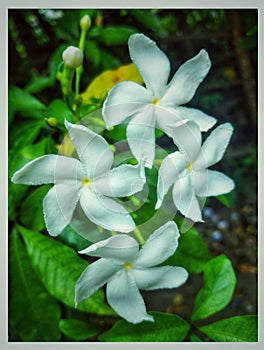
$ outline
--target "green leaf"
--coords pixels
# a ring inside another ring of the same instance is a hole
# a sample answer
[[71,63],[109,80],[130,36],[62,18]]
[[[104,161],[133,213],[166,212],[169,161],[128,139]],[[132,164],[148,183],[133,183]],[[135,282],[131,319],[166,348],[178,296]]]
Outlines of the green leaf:
[[[58,238],[61,242],[65,243],[69,246],[78,251],[80,251],[86,248],[90,245],[93,244],[75,231],[71,225],[69,225],[65,227],[65,228],[60,234]],[[89,227],[89,231],[90,233],[90,229]],[[99,235],[99,230],[98,233]]]
[[[56,29],[54,32],[57,37],[57,38],[61,39],[65,42],[69,42],[78,38],[80,30],[79,25],[80,19],[80,15],[79,11],[78,11],[66,10],[68,11],[64,11],[64,14],[62,18],[58,20],[57,24]],[[77,46],[77,43],[74,45]]]
[[66,119],[70,122],[74,123],[74,119],[73,115],[63,100],[57,99],[53,101],[52,101],[45,112],[45,116],[49,121],[49,117],[57,121],[55,122],[56,126],[62,126],[65,130],[64,124],[64,120]]
[[10,248],[9,271],[10,280],[9,289],[10,293],[9,316],[10,323],[23,341],[58,341],[60,338],[60,332],[58,327],[58,323],[60,318],[60,307],[56,300],[48,294],[32,266],[24,246],[17,233],[13,230],[11,237]]
[[45,105],[36,98],[32,96],[27,92],[26,91],[15,86],[10,86],[8,93],[8,103],[11,108],[16,111],[26,111],[34,109],[46,109]]
[[162,26],[160,19],[157,15],[156,13],[151,10],[139,9],[135,9],[131,10],[132,15],[136,18],[137,21],[143,24],[145,28],[148,28],[156,32],[157,30],[161,30],[163,29]]
[[126,140],[126,125],[124,124],[120,124],[111,129],[110,131],[108,130],[105,131],[105,136],[111,139],[120,141],[121,140]]
[[44,125],[46,124],[44,119],[42,120],[35,120],[31,121],[25,120],[14,123],[10,129],[9,136],[10,152],[10,156],[15,156],[16,153],[21,151],[21,149],[27,147],[32,144],[32,142],[36,139]]
[[100,49],[97,44],[97,43],[91,40],[88,40],[85,45],[85,57],[93,63],[95,67],[98,67],[100,64],[102,58],[102,54]]
[[9,111],[10,115],[9,116],[10,121],[12,121],[14,113],[17,112],[22,111],[43,110],[46,108],[44,104],[24,90],[19,88],[15,86],[11,86],[9,87],[8,96],[8,101]]
[[54,77],[38,77],[38,78],[29,84],[25,89],[26,92],[30,94],[32,94],[37,93],[49,87],[54,86],[56,81]]
[[193,227],[186,232],[181,234],[179,240],[179,244],[177,249],[173,256],[164,262],[164,265],[168,265],[179,266],[183,267],[191,274],[197,274],[203,271],[208,261],[210,261],[212,258],[211,254],[202,238],[200,236],[197,230]]
[[224,308],[230,301],[232,297],[235,287],[236,281],[236,277],[230,260],[224,255],[219,255],[219,256],[209,261],[206,265],[204,269],[204,284],[198,293],[195,299],[194,303],[194,307],[191,319],[194,321],[206,318]]
[[70,45],[67,44],[62,44],[56,49],[50,57],[50,59],[48,65],[48,72],[51,77],[55,79],[59,70],[60,64],[62,64],[62,54],[65,49]]
[[42,230],[46,227],[45,225],[43,211],[43,199],[51,187],[50,185],[44,185],[32,191],[22,204],[20,212],[20,220],[23,225],[34,230]]
[[196,334],[192,333],[191,333],[189,338],[190,340],[190,342],[202,342],[202,341]]
[[224,205],[228,208],[230,208],[230,204],[229,200],[226,195],[223,194],[223,195],[216,196],[215,198],[218,200]]
[[10,154],[9,156],[10,160],[10,164],[9,169],[10,175],[13,175],[14,172],[21,168],[27,163],[32,160],[45,154],[48,139],[44,139],[32,145],[31,146],[30,141],[28,146],[22,146],[22,143],[20,149],[16,149],[19,147],[17,146],[10,150]]
[[184,340],[190,328],[190,324],[180,317],[176,315],[168,314],[157,312],[150,312],[150,314],[154,316],[155,321],[154,323],[145,321],[139,324],[134,325],[123,320],[118,321],[110,330],[106,332],[99,336],[99,341],[114,342],[180,342]]
[[10,181],[8,183],[8,214],[10,221],[14,221],[16,216],[18,214],[16,209],[20,205],[22,201],[29,189],[29,187],[25,185],[15,184]]
[[135,29],[131,27],[124,27],[120,26],[116,27],[117,26],[109,26],[102,29],[98,38],[101,42],[103,42],[106,46],[123,45],[127,45],[127,42],[129,38],[132,34],[136,33],[136,29]]
[[257,316],[253,315],[247,315],[245,316],[237,316],[226,319],[212,323],[206,326],[198,327],[199,330],[204,333],[213,340],[217,342],[258,342],[258,323]]
[[[75,283],[88,264],[85,260],[81,259],[73,249],[59,242],[53,238],[43,235],[38,232],[29,230],[23,227],[19,226],[19,230],[24,238],[29,255],[40,276],[41,279],[50,294],[65,304],[71,307],[74,307],[74,293]],[[104,303],[104,294],[101,289],[92,296],[83,302],[79,304],[78,309],[81,310],[102,315],[115,315],[114,311]]]
[[[15,148],[10,150],[9,159],[10,159],[9,164],[9,177],[11,178],[15,171],[16,171],[22,167],[31,160],[36,158],[45,154],[46,150],[47,142],[49,142],[49,139],[43,139],[43,140],[33,145],[26,146],[19,149]],[[22,201],[26,194],[29,190],[29,186],[17,184],[15,184],[9,181],[8,201],[9,207],[9,218],[14,219],[18,214],[17,207],[21,205]]]
[[71,339],[75,341],[82,341],[87,340],[97,335],[100,331],[100,329],[98,329],[86,322],[78,320],[79,319],[61,319],[59,323],[60,331],[61,329],[62,333]]

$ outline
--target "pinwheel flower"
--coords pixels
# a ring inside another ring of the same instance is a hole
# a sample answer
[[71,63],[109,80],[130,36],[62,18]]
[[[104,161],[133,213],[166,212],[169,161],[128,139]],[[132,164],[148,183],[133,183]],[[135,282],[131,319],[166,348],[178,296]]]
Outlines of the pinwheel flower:
[[14,174],[12,181],[19,184],[38,185],[52,183],[56,184],[48,192],[43,201],[45,222],[50,235],[55,236],[59,235],[64,228],[70,223],[77,204],[80,203],[82,209],[90,221],[108,230],[112,230],[122,232],[131,232],[135,227],[135,223],[125,208],[110,197],[122,197],[131,195],[141,190],[145,182],[144,165],[139,164],[135,166],[127,164],[111,169],[114,160],[112,150],[103,138],[86,127],[82,125],[75,125],[65,121],[72,142],[76,149],[79,159],[51,154],[40,157],[30,162]]
[[173,200],[176,207],[183,215],[194,221],[202,221],[201,211],[199,203],[199,197],[203,198],[211,196],[216,196],[230,192],[234,187],[234,181],[219,171],[211,170],[207,169],[221,160],[232,135],[233,129],[231,123],[226,123],[219,126],[212,131],[201,147],[201,133],[198,126],[192,121],[189,122],[183,122],[174,129],[173,138],[176,139],[180,150],[170,154],[164,158],[159,171],[157,190],[157,197],[156,210],[160,207],[166,194],[171,186],[173,186],[172,193]]
[[155,126],[165,132],[168,136],[172,137],[172,125],[178,121],[183,119],[194,120],[199,126],[202,131],[206,131],[214,125],[216,120],[199,110],[192,108],[182,107],[181,105],[185,104],[191,100],[194,95],[197,88],[209,71],[211,64],[210,60],[206,51],[202,50],[194,57],[183,64],[175,74],[169,84],[167,84],[170,73],[170,63],[166,55],[157,47],[156,43],[142,34],[134,34],[129,38],[128,45],[131,59],[137,67],[145,82],[145,87],[131,81],[120,82],[113,87],[103,105],[103,116],[108,128],[123,122],[128,122],[127,131],[127,140],[132,152],[137,159],[140,159],[143,149],[148,155],[146,166],[151,168],[155,154]]
[[151,290],[166,288],[175,288],[180,286],[187,280],[188,274],[186,270],[181,267],[166,266],[154,267],[164,261],[176,251],[178,243],[179,232],[175,222],[169,221],[154,232],[148,239],[142,249],[139,250],[139,246],[136,240],[128,235],[119,234],[105,240],[97,243],[80,252],[80,253],[101,258],[87,267],[76,282],[75,291],[75,302],[76,306],[82,301],[89,297],[105,284],[107,284],[106,291],[107,300],[111,306],[118,314],[129,322],[134,323],[138,323],[144,321],[154,321],[153,317],[147,314],[145,303],[138,289]]

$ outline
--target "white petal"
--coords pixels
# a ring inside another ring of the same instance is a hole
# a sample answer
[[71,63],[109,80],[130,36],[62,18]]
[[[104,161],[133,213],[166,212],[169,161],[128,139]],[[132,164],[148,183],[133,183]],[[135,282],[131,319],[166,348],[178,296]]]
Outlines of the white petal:
[[233,180],[227,176],[220,172],[211,170],[207,170],[206,174],[201,171],[193,171],[194,178],[195,188],[196,195],[202,197],[217,196],[223,194],[228,193],[234,189],[235,185]]
[[81,179],[84,174],[80,166],[80,162],[76,159],[63,156],[50,154],[51,155],[45,155],[31,161],[13,175],[12,180],[15,183],[30,185],[38,185],[59,182],[63,182],[69,180]]
[[185,120],[175,125],[172,134],[174,143],[178,146],[181,151],[185,153],[188,159],[191,163],[196,159],[200,152],[201,146],[201,132],[197,124],[192,121]]
[[145,177],[142,177],[141,172],[142,172],[141,163],[135,166],[127,164],[123,164],[118,167],[113,169],[105,175],[94,181],[94,185],[95,189],[104,195],[112,197],[122,197],[129,196],[142,190],[145,182]]
[[48,231],[51,236],[58,236],[61,232],[70,222],[78,201],[78,187],[76,183],[72,182],[67,184],[57,184],[49,190],[43,201],[44,211],[44,217],[46,225]]
[[143,108],[147,104],[152,102],[153,98],[147,90],[142,86],[134,82],[130,81],[125,81],[115,85],[110,91],[104,103],[103,108],[103,117],[105,121],[107,128],[111,128],[112,126],[117,125],[124,122],[128,117],[130,117]]
[[157,187],[157,198],[156,209],[158,209],[161,205],[164,197],[167,193],[169,189],[179,176],[182,171],[186,168],[188,164],[188,160],[185,155],[179,152],[174,152],[165,157],[160,167],[159,172]]
[[80,203],[83,210],[89,219],[96,224],[108,230],[113,231],[125,232],[126,233],[131,231],[135,228],[135,224],[133,220],[129,214],[122,206],[112,199],[111,199],[99,194],[97,194],[85,186],[80,190]]
[[132,152],[135,157],[139,162],[146,161],[146,167],[151,168],[155,157],[155,120],[154,109],[152,105],[150,105],[145,107],[142,111],[136,114],[129,123],[127,127],[127,140],[130,148]]
[[166,107],[159,105],[161,104],[156,104],[158,105],[155,105],[155,116],[157,128],[158,128],[164,132],[170,137],[172,137],[172,133],[175,125],[182,121],[182,119],[178,115],[175,108]]
[[105,259],[100,259],[88,266],[83,272],[77,281],[75,285],[75,304],[76,306],[82,301],[88,298],[93,294],[100,288],[119,270],[120,270],[120,266],[114,264]]
[[118,314],[129,322],[136,324],[145,321],[154,321],[152,316],[148,315],[146,311],[146,307],[143,299],[140,293],[132,276],[129,272],[127,273],[123,270],[119,272],[108,282],[106,292],[108,301],[111,306]]
[[79,253],[88,255],[93,256],[100,257],[117,260],[124,262],[130,262],[134,261],[135,256],[138,252],[139,248],[137,241],[133,238],[127,235],[123,234],[118,234],[107,239],[96,243],[81,251]]
[[164,261],[169,257],[176,251],[178,244],[179,233],[177,225],[172,221],[170,221],[165,224],[156,230],[154,232],[148,239],[142,249],[138,253],[138,255],[135,261],[135,267],[141,267],[139,266],[148,267],[158,265]]
[[189,102],[195,94],[196,90],[207,74],[211,66],[211,63],[207,52],[203,49],[195,56],[191,59],[185,62],[178,70],[175,74],[168,87],[163,98],[159,102],[165,106],[175,106],[185,104]]
[[201,131],[207,131],[212,127],[214,126],[217,121],[216,119],[199,110],[194,108],[180,107],[176,107],[175,110],[177,117],[184,120],[185,119],[194,121],[199,127]]
[[104,138],[83,125],[77,124],[72,124],[66,121],[65,120],[65,124],[69,132],[71,140],[75,147],[78,154],[80,160],[84,163],[87,173],[88,177],[92,179],[95,177],[100,175],[109,170],[113,163],[113,152]]
[[129,37],[128,43],[130,55],[130,57],[137,67],[145,82],[147,89],[149,89],[156,98],[160,98],[164,94],[170,72],[170,63],[167,57],[157,46],[155,42],[151,40],[143,34],[135,34]]
[[158,267],[143,269],[133,269],[133,275],[136,283],[139,289],[146,290],[153,290],[167,288],[176,288],[180,286],[185,283],[188,277],[188,273],[185,269],[181,267],[164,266],[162,267]]
[[211,132],[211,133],[207,138],[203,144],[201,150],[199,157],[194,164],[195,167],[204,166],[208,167],[215,164],[221,160],[228,145],[233,132],[233,128],[230,123],[226,123],[219,126]]
[[191,181],[191,177],[190,174],[186,174],[186,175],[177,180],[173,188],[173,200],[176,207],[183,215],[195,222],[198,221],[203,221],[201,217],[201,212],[199,204],[195,194],[193,185]]

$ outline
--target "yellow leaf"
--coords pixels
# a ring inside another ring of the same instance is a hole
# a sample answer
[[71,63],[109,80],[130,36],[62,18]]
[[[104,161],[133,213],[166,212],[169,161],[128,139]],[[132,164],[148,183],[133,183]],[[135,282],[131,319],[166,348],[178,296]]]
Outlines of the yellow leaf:
[[127,80],[133,81],[139,84],[143,84],[143,80],[136,67],[133,63],[121,66],[117,69],[113,70],[108,70],[96,77],[82,94],[82,99],[84,103],[88,104],[93,103],[93,99],[103,101],[106,97],[107,93],[110,91],[113,86],[119,82]]
[[74,149],[75,149],[70,139],[68,133],[64,138],[64,139],[62,144],[57,146],[57,148],[59,152],[60,155],[69,156],[69,157],[72,156]]

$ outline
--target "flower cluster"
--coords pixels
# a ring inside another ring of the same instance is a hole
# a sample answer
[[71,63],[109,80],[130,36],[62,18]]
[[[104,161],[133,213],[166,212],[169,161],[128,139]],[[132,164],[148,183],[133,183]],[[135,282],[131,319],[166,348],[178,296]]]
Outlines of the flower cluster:
[[[174,205],[184,216],[194,221],[203,221],[199,199],[231,192],[234,187],[233,181],[221,172],[207,169],[222,159],[234,128],[228,123],[218,126],[202,144],[202,132],[207,131],[216,124],[216,119],[196,109],[182,106],[191,100],[197,88],[209,71],[211,64],[207,51],[202,50],[194,57],[183,64],[168,83],[170,68],[169,60],[153,41],[142,34],[133,34],[128,43],[130,56],[145,82],[145,87],[134,82],[126,81],[116,84],[108,94],[103,106],[103,117],[108,128],[127,122],[127,140],[132,153],[138,161],[137,165],[123,164],[113,168],[114,153],[104,138],[83,125],[69,123],[66,119],[65,124],[77,154],[76,158],[59,155],[45,155],[30,162],[13,175],[12,182],[29,185],[54,184],[45,197],[43,202],[45,223],[50,236],[57,236],[71,223],[75,210],[80,207],[87,218],[93,223],[115,233],[107,239],[98,241],[79,253],[101,258],[88,266],[76,282],[75,293],[76,306],[106,284],[106,298],[115,311],[129,322],[153,321],[153,317],[147,314],[145,305],[139,290],[149,290],[178,287],[187,281],[188,273],[183,267],[158,266],[177,250],[179,234],[178,227],[173,221],[169,221],[153,232],[145,242],[138,242],[128,234],[137,228],[130,214],[119,201],[119,197],[126,197],[141,191],[146,182],[145,167],[152,168],[155,157],[155,128],[159,128],[172,139],[178,150],[166,156],[163,160],[159,170],[156,209],[160,208],[171,187]],[[71,59],[74,52],[72,48],[63,55]]]

